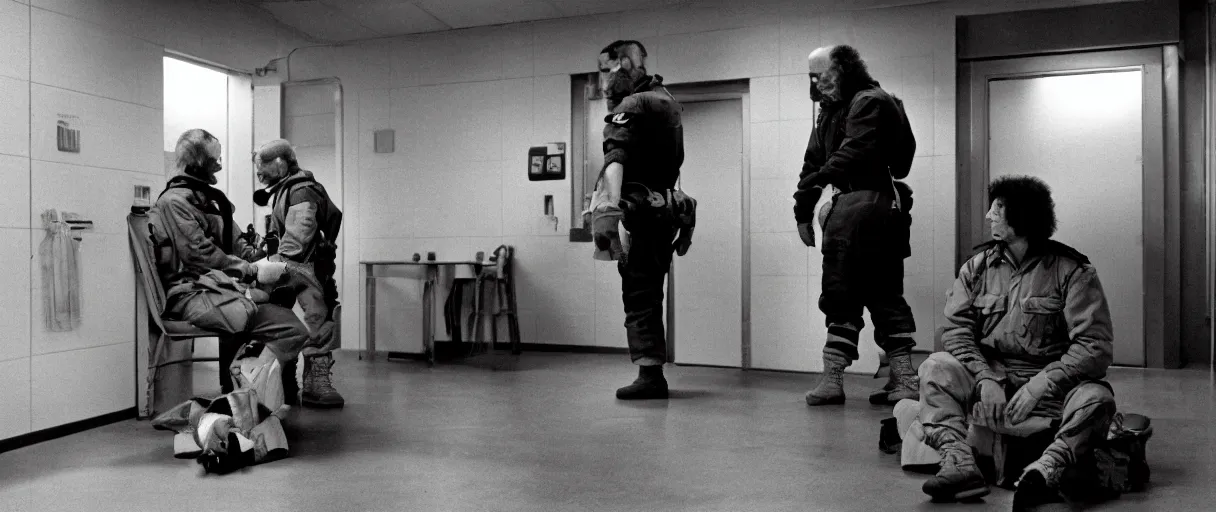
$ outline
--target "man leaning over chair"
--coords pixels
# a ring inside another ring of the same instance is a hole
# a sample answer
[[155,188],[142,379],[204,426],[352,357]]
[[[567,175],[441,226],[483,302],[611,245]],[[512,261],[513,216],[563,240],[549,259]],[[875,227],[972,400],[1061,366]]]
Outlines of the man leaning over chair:
[[[247,357],[277,358],[282,365],[295,361],[309,337],[308,330],[290,309],[268,304],[256,304],[243,281],[250,282],[258,275],[258,267],[251,262],[262,259],[265,254],[241,234],[233,219],[233,206],[223,192],[213,187],[217,182],[215,175],[221,170],[221,144],[213,135],[202,129],[191,129],[180,135],[176,145],[176,172],[149,212],[150,229],[153,236],[157,271],[166,289],[165,318],[187,322],[199,328],[223,334],[220,341],[220,376],[222,393],[231,393],[234,389],[229,364],[234,365],[240,349]],[[294,374],[283,374],[284,380],[295,378]]]

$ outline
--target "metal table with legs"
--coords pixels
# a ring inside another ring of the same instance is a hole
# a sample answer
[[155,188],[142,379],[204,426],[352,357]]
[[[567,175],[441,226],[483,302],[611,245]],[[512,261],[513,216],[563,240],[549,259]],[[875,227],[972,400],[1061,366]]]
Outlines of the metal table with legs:
[[375,294],[376,282],[375,269],[379,267],[402,266],[426,266],[423,295],[423,342],[425,354],[429,365],[433,366],[435,362],[435,338],[433,328],[434,305],[438,303],[437,283],[440,267],[453,267],[459,265],[469,265],[474,267],[475,272],[479,272],[484,262],[464,260],[400,261],[360,261],[364,273],[365,289],[365,330],[367,341],[367,348],[360,356],[366,355],[370,361],[375,359],[375,327],[374,323],[376,304]]

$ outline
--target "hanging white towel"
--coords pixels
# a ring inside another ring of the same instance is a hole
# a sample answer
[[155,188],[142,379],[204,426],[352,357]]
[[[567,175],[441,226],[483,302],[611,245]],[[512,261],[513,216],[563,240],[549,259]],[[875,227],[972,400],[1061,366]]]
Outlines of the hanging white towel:
[[74,236],[70,226],[66,221],[69,214],[61,214],[55,210],[47,210],[42,215],[43,224],[48,233],[39,247],[42,276],[43,309],[44,323],[47,330],[53,332],[63,332],[70,331],[80,326],[81,320],[80,285],[78,258],[78,241]]

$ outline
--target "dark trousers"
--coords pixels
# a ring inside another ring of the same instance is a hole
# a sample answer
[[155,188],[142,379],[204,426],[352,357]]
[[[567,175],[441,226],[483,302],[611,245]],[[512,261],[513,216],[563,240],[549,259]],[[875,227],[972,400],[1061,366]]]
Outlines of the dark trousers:
[[[234,336],[221,338],[219,348],[221,392],[226,393],[233,391],[232,377],[229,368],[241,346],[248,342],[259,343],[272,351],[284,366],[284,380],[288,379],[286,366],[294,367],[294,363],[300,352],[305,346],[309,338],[308,330],[292,310],[269,304],[258,305],[257,312],[249,319],[245,332]],[[291,377],[294,382],[294,370]]]
[[674,231],[671,227],[651,224],[645,228],[629,234],[629,249],[618,262],[618,270],[622,280],[622,293],[628,342],[632,363],[642,366],[663,365],[667,360],[666,333],[663,319],[665,312],[664,304],[665,278],[671,267],[674,250],[673,245]]
[[859,191],[836,196],[824,224],[822,289],[818,307],[824,313],[828,336],[824,351],[848,358],[851,362],[859,358],[857,349],[860,330],[864,327],[863,308],[869,311],[875,328],[875,342],[889,355],[899,355],[910,352],[915,345],[912,335],[916,329],[912,311],[903,296],[904,256],[908,242],[906,214],[891,210],[893,194],[870,191]]

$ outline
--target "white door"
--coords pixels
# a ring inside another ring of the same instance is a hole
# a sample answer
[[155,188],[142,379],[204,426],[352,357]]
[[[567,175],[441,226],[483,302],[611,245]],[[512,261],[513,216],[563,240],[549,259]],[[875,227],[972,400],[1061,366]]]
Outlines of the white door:
[[1115,364],[1141,366],[1145,364],[1144,338],[1145,306],[1144,264],[1143,75],[1141,69],[1132,70],[990,81],[989,86],[989,166],[991,178],[1011,174],[1039,176],[1051,187],[1059,229],[1053,238],[1086,253],[1097,270],[1108,299],[1115,331]]
[[692,248],[684,257],[675,257],[672,274],[673,294],[672,342],[675,363],[739,367],[742,359],[743,314],[742,289],[743,261],[742,228],[744,224],[742,196],[742,101],[735,99],[685,103],[683,114],[685,160],[682,169],[682,189],[698,201],[697,219]]

